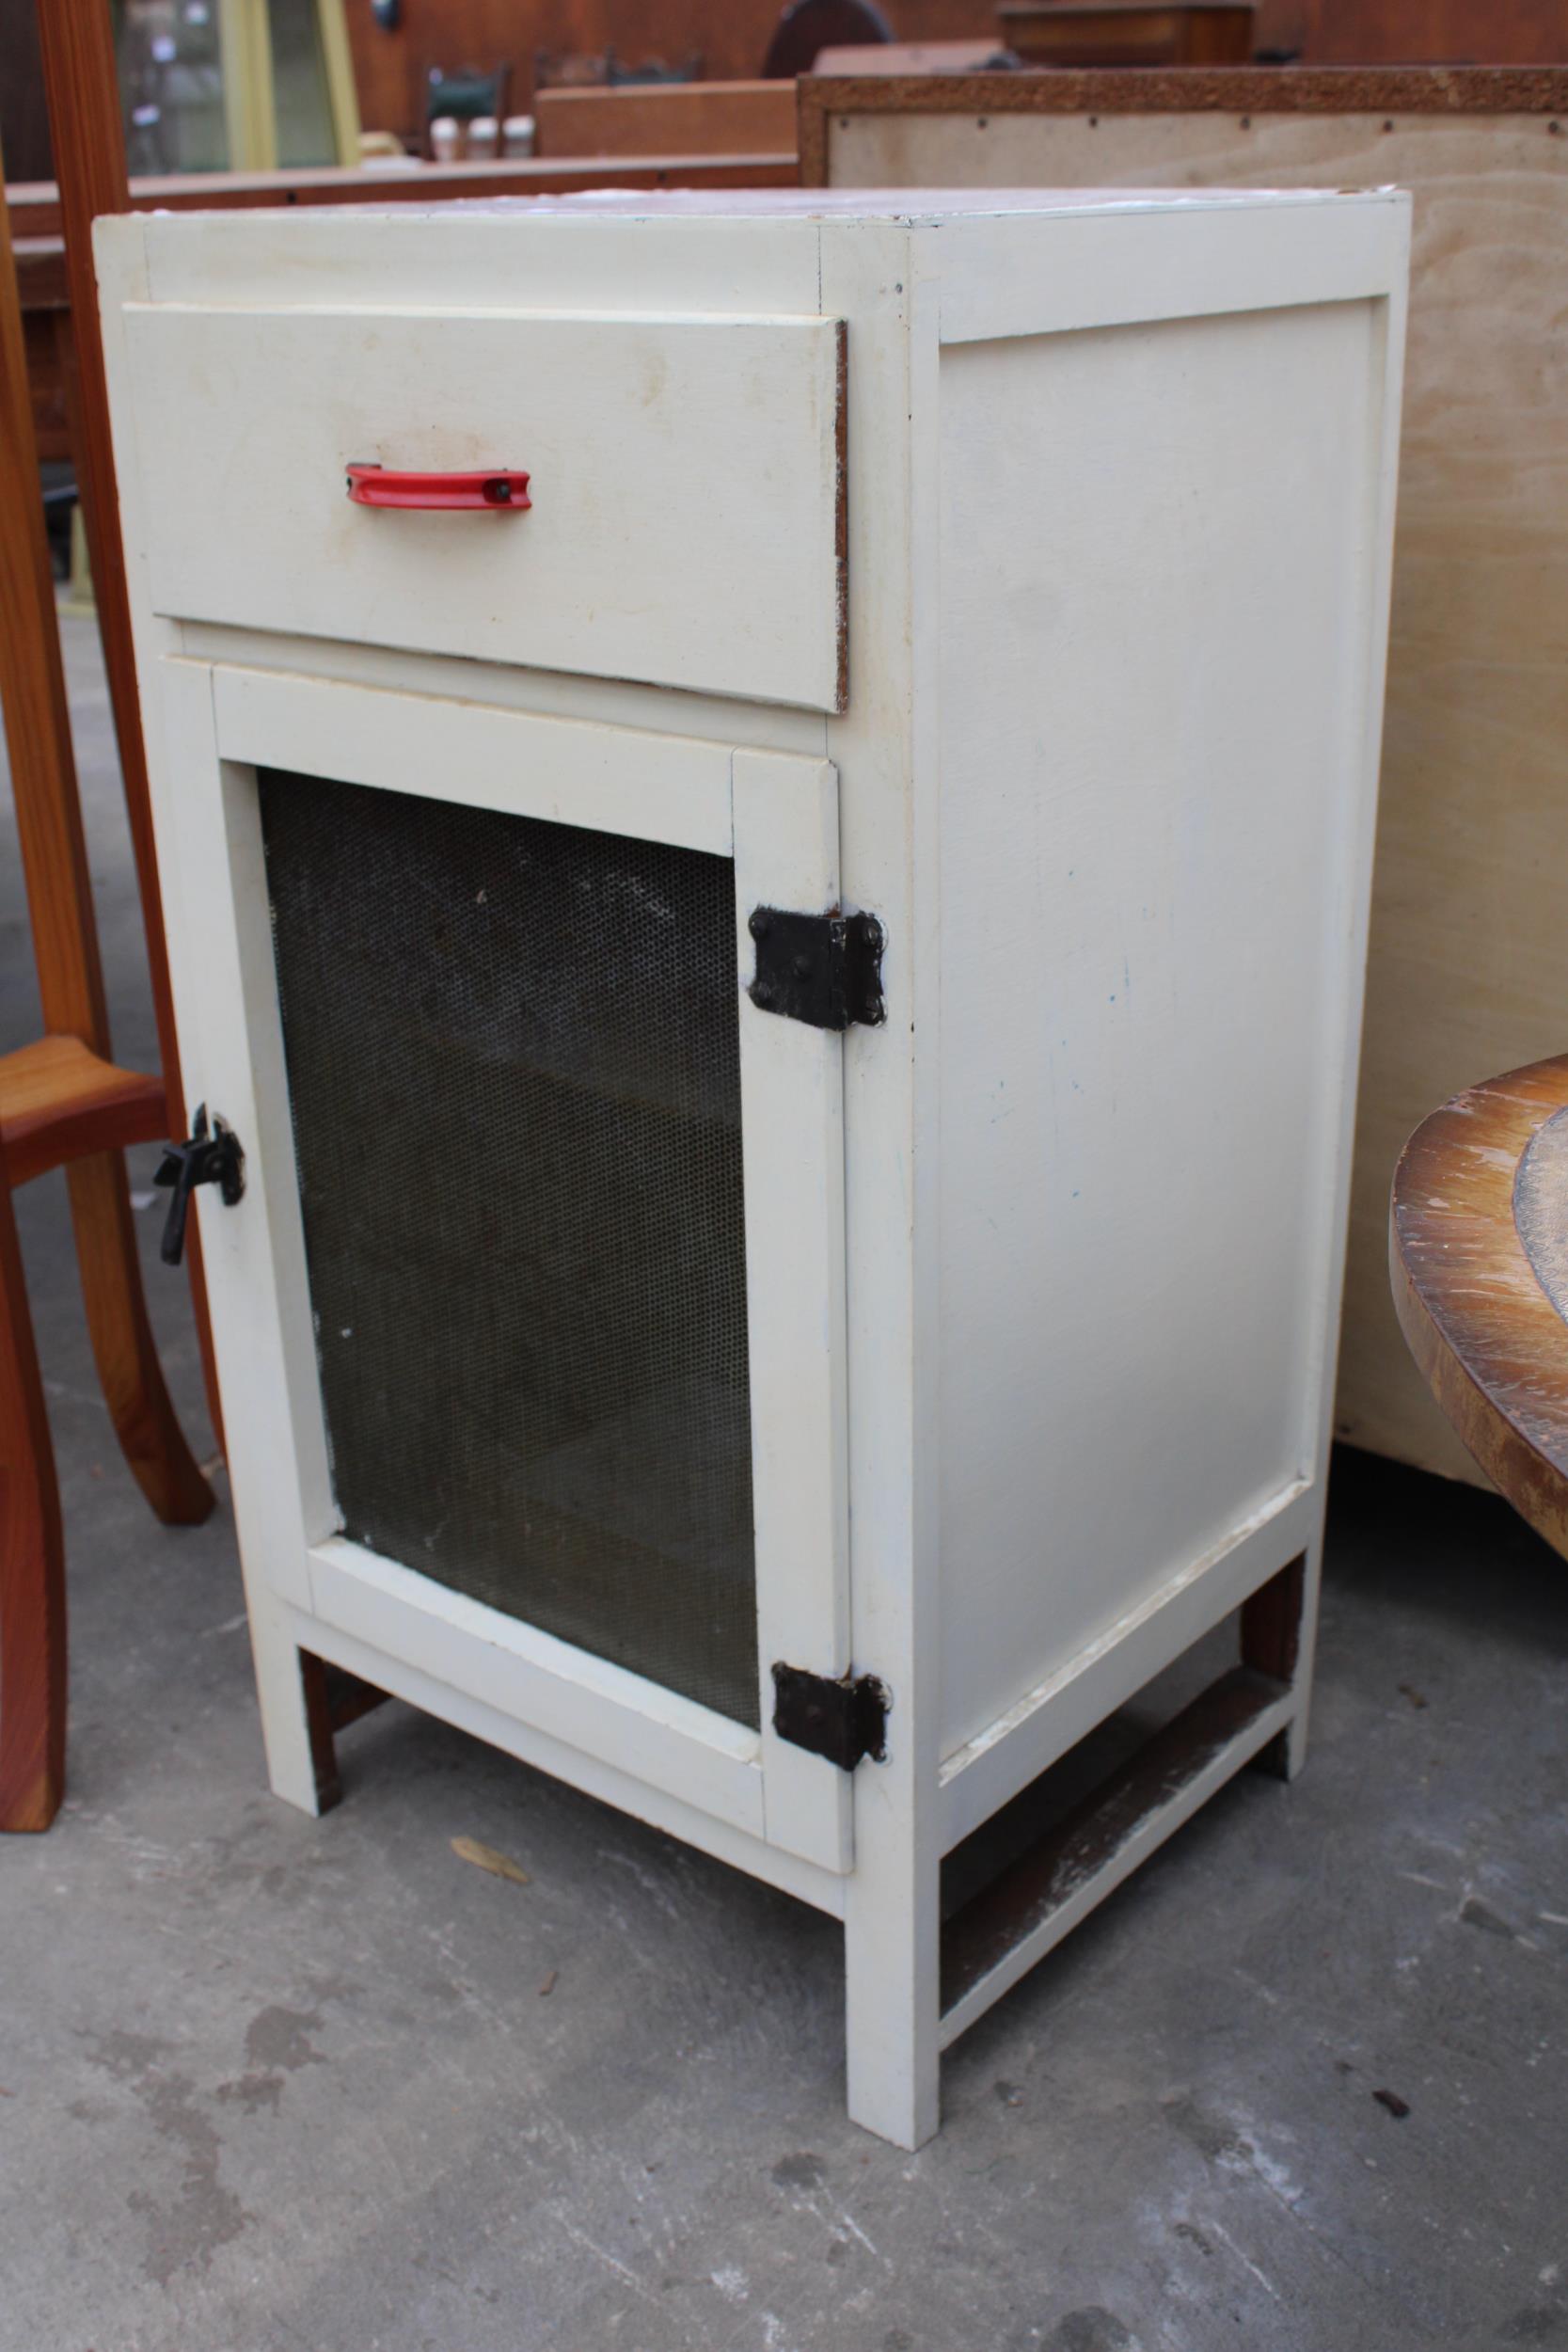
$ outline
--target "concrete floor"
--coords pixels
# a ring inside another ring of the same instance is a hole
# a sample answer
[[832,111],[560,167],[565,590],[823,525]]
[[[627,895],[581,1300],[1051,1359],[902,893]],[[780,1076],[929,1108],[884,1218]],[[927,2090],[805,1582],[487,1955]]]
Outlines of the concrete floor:
[[[1568,2345],[1568,1576],[1498,1502],[1350,1456],[1338,1479],[1311,1766],[1292,1788],[1245,1775],[960,2044],[946,2067],[944,2133],[912,2159],[853,2130],[844,2117],[839,1937],[831,1922],[426,1719],[388,1707],[344,1737],[346,1803],[318,1825],[264,1793],[230,1519],[170,1534],[149,1518],[113,1445],[81,1326],[61,1185],[48,1181],[21,1198],[64,1488],[72,1601],[71,1784],[66,1810],[47,1838],[0,1842],[0,2352],[1124,2352]],[[93,643],[74,623],[69,647],[119,1046],[128,1060],[153,1051],[129,867]],[[158,1207],[143,1216],[149,1286],[185,1424],[209,1452],[184,1285],[155,1260]],[[0,822],[0,1046],[36,1021],[13,834]],[[493,1845],[531,1874],[518,1886],[457,1859],[454,1835]]]

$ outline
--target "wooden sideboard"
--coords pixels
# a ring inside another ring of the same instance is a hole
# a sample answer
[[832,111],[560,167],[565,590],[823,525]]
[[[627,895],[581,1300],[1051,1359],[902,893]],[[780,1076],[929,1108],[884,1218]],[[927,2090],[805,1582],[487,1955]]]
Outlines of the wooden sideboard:
[[796,150],[796,101],[793,82],[753,80],[666,85],[550,88],[536,92],[534,105],[536,154],[550,163],[569,158],[730,155],[794,157]]
[[1000,40],[1029,67],[1156,67],[1244,63],[1251,55],[1255,14],[1253,0],[1001,0],[996,11]]

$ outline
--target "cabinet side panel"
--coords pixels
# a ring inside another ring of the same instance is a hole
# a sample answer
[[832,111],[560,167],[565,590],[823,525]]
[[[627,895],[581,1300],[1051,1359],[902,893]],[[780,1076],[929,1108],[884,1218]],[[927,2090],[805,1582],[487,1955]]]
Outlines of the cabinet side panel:
[[1347,995],[1367,880],[1360,812],[1371,628],[1381,305],[1349,303],[949,348],[942,359],[942,1746],[949,1754],[1315,1467],[1338,1204]]

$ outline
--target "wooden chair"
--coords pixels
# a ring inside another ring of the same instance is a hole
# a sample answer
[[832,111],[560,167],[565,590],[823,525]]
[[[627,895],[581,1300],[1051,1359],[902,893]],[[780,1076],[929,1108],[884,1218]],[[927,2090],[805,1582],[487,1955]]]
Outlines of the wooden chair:
[[122,1148],[170,1133],[162,1079],[114,1064],[76,782],[28,396],[23,334],[8,228],[0,220],[0,691],[46,1034],[0,1057],[0,1830],[46,1829],[64,1793],[67,1621],[60,1516],[51,1444],[10,1197],[11,1187],[55,1167],[66,1167],[85,1303],[97,1367],[120,1446],[150,1504],[166,1523],[199,1523],[214,1501],[181,1433],[159,1368],[142,1291]]
[[1430,1116],[1410,1137],[1395,1172],[1390,1219],[1390,1263],[1395,1304],[1406,1340],[1441,1408],[1470,1453],[1528,1524],[1568,1558],[1568,1057],[1567,1054],[1535,1063],[1466,1090]]
[[425,94],[424,151],[431,152],[430,126],[433,122],[447,117],[466,125],[484,117],[499,122],[507,114],[513,67],[510,60],[502,60],[488,71],[470,66],[450,72],[433,68],[428,79]]

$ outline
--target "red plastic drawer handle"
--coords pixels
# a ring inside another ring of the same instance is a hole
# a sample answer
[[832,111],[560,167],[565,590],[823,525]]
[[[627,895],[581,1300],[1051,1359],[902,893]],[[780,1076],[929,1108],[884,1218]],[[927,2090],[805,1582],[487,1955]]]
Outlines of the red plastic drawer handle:
[[349,464],[346,469],[349,500],[366,506],[391,509],[444,511],[520,511],[530,508],[529,472],[502,469],[477,471],[410,471],[388,469],[376,465]]

